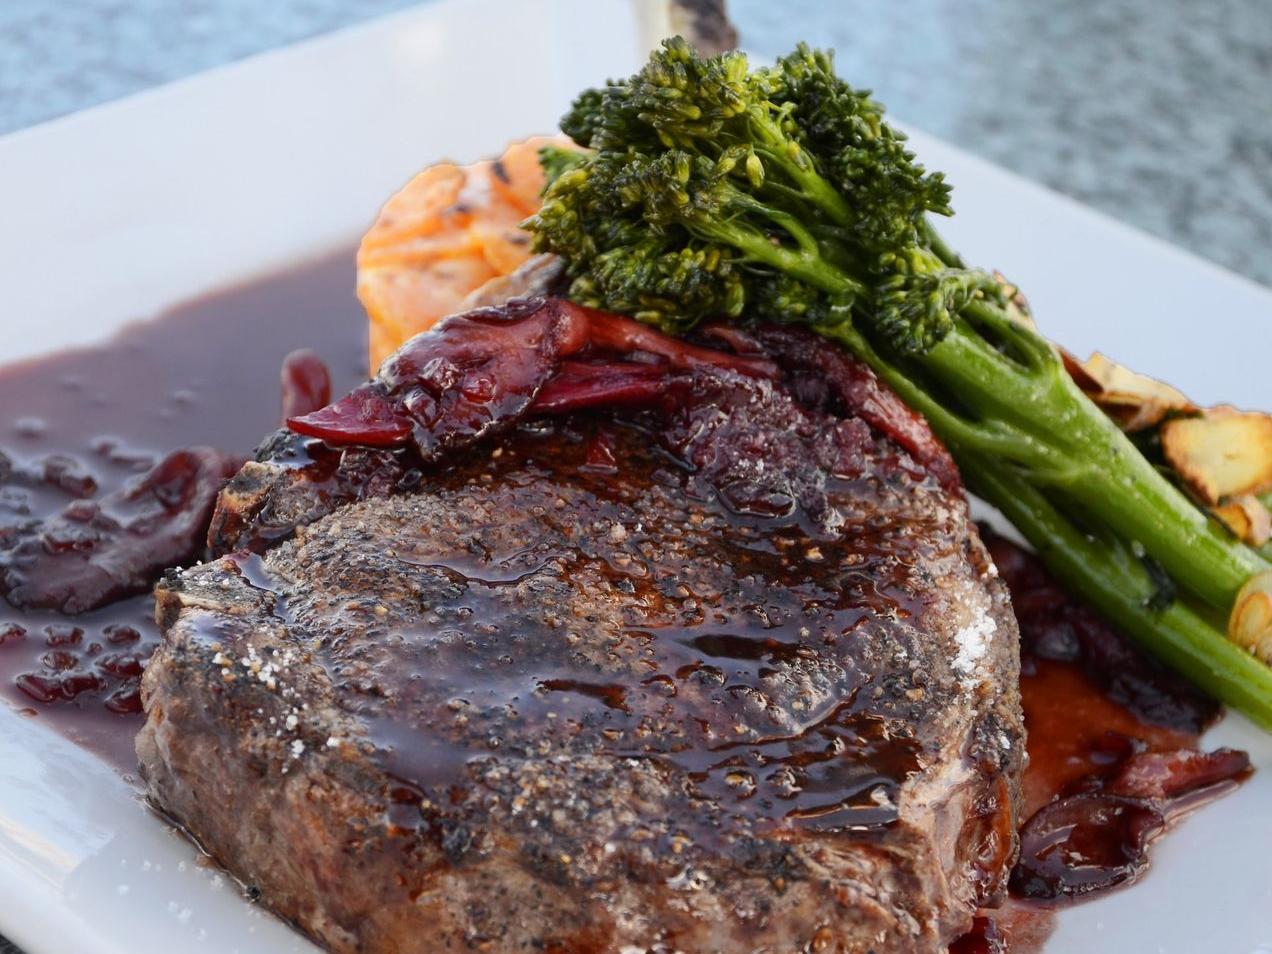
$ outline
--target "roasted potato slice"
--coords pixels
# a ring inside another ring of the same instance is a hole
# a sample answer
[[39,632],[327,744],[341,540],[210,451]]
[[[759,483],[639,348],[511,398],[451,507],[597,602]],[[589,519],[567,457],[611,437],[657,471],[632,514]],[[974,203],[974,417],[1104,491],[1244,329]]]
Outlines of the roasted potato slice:
[[1258,498],[1250,493],[1231,498],[1223,504],[1210,508],[1210,512],[1236,536],[1247,544],[1256,547],[1262,547],[1272,536],[1272,514]]
[[492,279],[513,272],[531,256],[531,237],[519,224],[538,209],[544,178],[538,162],[538,148],[549,143],[568,146],[568,140],[536,138],[510,145],[501,157],[464,166],[441,162],[422,171],[389,200],[362,241],[358,254],[357,294],[371,319],[369,369],[373,375],[383,359],[407,340],[458,309],[467,296]]
[[1161,444],[1166,459],[1184,482],[1208,505],[1224,504],[1226,499],[1261,493],[1272,487],[1272,415],[1255,412],[1242,412],[1227,408],[1215,408],[1202,416],[1169,420],[1161,427]]
[[1126,432],[1136,432],[1156,426],[1172,413],[1193,413],[1198,408],[1181,392],[1169,385],[1121,366],[1099,352],[1095,352],[1084,362],[1078,362],[1066,354],[1066,367],[1080,388]]
[[1239,645],[1272,666],[1272,571],[1266,571],[1251,578],[1239,592],[1228,625],[1228,637]]

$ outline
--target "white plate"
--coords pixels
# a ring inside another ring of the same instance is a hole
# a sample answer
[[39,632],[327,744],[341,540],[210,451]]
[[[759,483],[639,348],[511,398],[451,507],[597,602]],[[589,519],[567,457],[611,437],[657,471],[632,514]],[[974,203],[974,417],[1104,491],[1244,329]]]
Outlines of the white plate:
[[[632,0],[472,0],[441,3],[270,54],[0,140],[0,361],[103,337],[130,320],[353,240],[386,196],[423,163],[445,156],[465,159],[492,152],[508,139],[550,129],[575,91],[635,67],[644,47]],[[240,899],[233,885],[197,864],[194,850],[148,814],[112,770],[32,721],[0,709],[0,930],[34,954],[154,954],[201,950],[247,954],[314,950],[288,928]],[[1272,294],[922,135],[914,138],[927,164],[948,171],[962,215],[949,224],[948,235],[972,260],[1001,268],[1025,288],[1047,331],[1079,354],[1098,347],[1176,383],[1200,400],[1272,407],[1267,345],[1272,339]],[[1140,886],[1063,912],[1049,953],[1272,952],[1272,740],[1231,716],[1206,741],[1248,748],[1262,771],[1234,795],[1200,812],[1158,846],[1153,870]]]

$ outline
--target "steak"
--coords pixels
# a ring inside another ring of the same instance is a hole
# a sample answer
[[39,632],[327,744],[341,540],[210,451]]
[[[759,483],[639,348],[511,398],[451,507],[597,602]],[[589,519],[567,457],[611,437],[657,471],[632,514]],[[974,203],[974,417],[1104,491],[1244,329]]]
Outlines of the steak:
[[319,436],[277,435],[224,491],[210,541],[227,556],[168,576],[156,592],[163,642],[142,680],[147,720],[137,746],[150,797],[278,912],[334,952],[938,952],[969,927],[975,908],[1000,901],[1013,857],[1023,747],[1016,620],[942,447],[868,371],[818,340],[787,330],[716,336],[730,350],[694,349],[568,305],[541,303],[454,319],[407,345],[373,384],[292,426]]

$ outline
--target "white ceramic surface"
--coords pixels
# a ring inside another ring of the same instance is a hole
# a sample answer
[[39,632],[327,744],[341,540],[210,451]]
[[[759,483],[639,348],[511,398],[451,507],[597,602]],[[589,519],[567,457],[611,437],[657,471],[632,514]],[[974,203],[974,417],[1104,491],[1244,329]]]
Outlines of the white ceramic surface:
[[[465,159],[493,151],[507,139],[549,129],[577,89],[633,68],[644,47],[640,0],[471,0],[437,4],[254,59],[0,140],[0,361],[105,337],[125,322],[353,240],[390,192],[423,163],[445,156]],[[246,954],[314,950],[289,929],[243,900],[226,878],[198,864],[194,850],[146,811],[112,770],[31,720],[0,709],[0,930],[35,954],[155,954],[200,950]],[[1079,354],[1097,347],[1175,382],[1200,400],[1272,407],[1272,294],[917,133],[914,144],[930,166],[947,170],[961,214],[944,231],[972,260],[1001,268],[1024,287],[1047,331]],[[1140,886],[1064,912],[1047,950],[1053,954],[1272,953],[1272,741],[1231,716],[1206,741],[1248,747],[1262,771],[1235,795],[1202,811],[1159,845],[1154,869]]]

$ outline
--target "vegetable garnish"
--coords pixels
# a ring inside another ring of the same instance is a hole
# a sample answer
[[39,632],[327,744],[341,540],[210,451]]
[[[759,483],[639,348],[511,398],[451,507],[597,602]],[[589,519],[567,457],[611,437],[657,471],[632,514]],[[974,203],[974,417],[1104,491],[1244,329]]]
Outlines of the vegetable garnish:
[[494,277],[506,275],[524,263],[530,255],[528,236],[518,228],[520,222],[537,208],[545,180],[538,161],[538,150],[551,140],[540,138],[510,144],[498,158],[460,166],[445,161],[424,169],[389,199],[363,238],[357,254],[357,293],[370,319],[370,372],[373,376],[382,362],[407,340],[433,326],[440,318],[464,309],[465,297]]
[[[883,118],[883,107],[836,76],[830,54],[801,46],[770,68],[752,69],[741,52],[703,59],[682,38],[667,40],[637,75],[582,94],[562,122],[562,128],[587,154],[545,148],[542,159],[549,183],[541,210],[526,222],[536,248],[564,259],[574,301],[631,315],[668,331],[685,332],[705,318],[803,323],[842,345],[873,369],[928,420],[953,453],[968,485],[1014,522],[1054,573],[1085,598],[1209,691],[1272,730],[1272,669],[1247,650],[1268,643],[1259,630],[1266,615],[1249,610],[1252,593],[1262,608],[1265,589],[1248,583],[1272,571],[1272,564],[1195,506],[1076,385],[1056,348],[1031,327],[1012,288],[987,272],[966,266],[934,230],[928,215],[950,215],[949,188],[939,173],[927,172]],[[1229,640],[1221,626],[1227,617],[1241,645]]]

